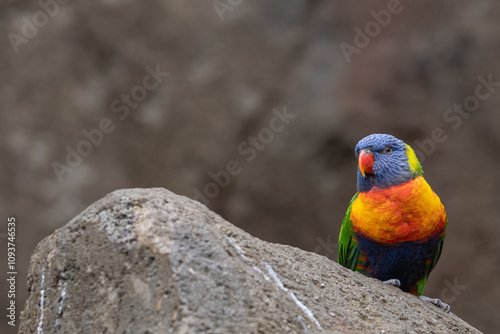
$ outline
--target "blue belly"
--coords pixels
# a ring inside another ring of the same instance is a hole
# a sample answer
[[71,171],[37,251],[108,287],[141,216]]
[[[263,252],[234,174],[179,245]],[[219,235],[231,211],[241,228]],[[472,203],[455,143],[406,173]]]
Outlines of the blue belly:
[[366,264],[361,272],[367,276],[376,278],[383,281],[396,278],[401,281],[401,289],[407,292],[416,291],[417,282],[424,278],[427,274],[429,267],[428,259],[433,260],[440,242],[438,238],[433,238],[425,241],[411,242],[406,242],[390,244],[379,243],[363,237],[358,236],[358,247],[359,251],[367,255]]

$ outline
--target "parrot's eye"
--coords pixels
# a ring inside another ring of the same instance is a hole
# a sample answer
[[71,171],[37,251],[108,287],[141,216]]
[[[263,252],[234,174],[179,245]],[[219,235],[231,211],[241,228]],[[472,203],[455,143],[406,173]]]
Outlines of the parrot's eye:
[[388,155],[393,153],[393,151],[392,147],[388,146],[386,146],[382,151],[383,154],[387,154]]

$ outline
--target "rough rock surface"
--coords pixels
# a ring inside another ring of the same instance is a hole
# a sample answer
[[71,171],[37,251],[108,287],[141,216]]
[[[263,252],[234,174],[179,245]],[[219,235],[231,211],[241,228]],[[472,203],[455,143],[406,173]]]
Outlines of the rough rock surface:
[[267,243],[256,238],[229,223],[199,203],[161,188],[117,190],[98,201],[38,245],[32,257],[28,278],[29,294],[21,319],[20,333],[314,333],[319,332],[338,333],[480,333],[461,319],[398,289],[350,271],[322,256],[284,245]]

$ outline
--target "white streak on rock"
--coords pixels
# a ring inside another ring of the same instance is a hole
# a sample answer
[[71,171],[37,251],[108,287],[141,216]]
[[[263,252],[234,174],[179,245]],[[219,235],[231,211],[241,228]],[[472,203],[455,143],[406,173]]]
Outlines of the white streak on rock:
[[62,314],[62,309],[64,301],[66,297],[67,282],[66,280],[63,284],[63,288],[61,292],[61,296],[59,301],[58,304],[58,310],[57,312],[58,316],[56,320],[55,325],[55,326],[57,330],[60,326],[60,317]]
[[225,236],[231,245],[236,249],[238,253],[245,261],[246,262],[252,262],[251,260],[246,257],[244,252],[239,245],[236,244],[230,237],[226,236]]
[[[253,264],[253,261],[245,256],[245,253],[240,246],[235,243],[231,238],[226,235],[227,236],[225,236],[231,245],[235,248],[238,253],[243,259],[246,263]],[[252,269],[259,273],[263,275],[266,280],[269,280],[269,277],[263,272],[261,270],[258,266],[254,265],[252,267]]]
[[291,292],[286,288],[278,277],[276,273],[268,263],[264,262],[262,262],[266,268],[269,274],[273,279],[278,286],[284,291],[288,293],[291,298],[297,305],[313,323],[315,323],[319,330],[323,330],[320,324],[315,317],[312,311],[308,308],[301,302],[298,300],[294,293]]
[[37,329],[37,334],[41,334],[42,333],[42,329],[44,313],[45,293],[46,286],[45,285],[45,265],[42,269],[41,279],[40,298],[40,317]]
[[254,265],[252,268],[256,271],[262,274],[266,280],[269,280],[269,278],[265,273],[260,270],[260,268]]
[[304,321],[304,318],[303,317],[299,315],[298,318],[298,319],[304,330],[304,333],[306,334],[310,333],[309,328]]

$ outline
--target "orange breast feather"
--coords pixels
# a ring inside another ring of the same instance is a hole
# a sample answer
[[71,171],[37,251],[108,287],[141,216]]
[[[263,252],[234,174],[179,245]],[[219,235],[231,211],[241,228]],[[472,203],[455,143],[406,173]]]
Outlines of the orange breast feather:
[[374,188],[368,192],[360,193],[352,205],[351,218],[356,233],[366,236],[375,241],[387,243],[424,240],[432,236],[440,234],[446,223],[446,214],[439,198],[432,190],[423,177],[419,177],[404,184],[384,189]]

